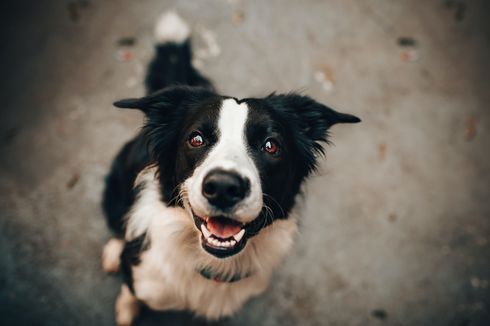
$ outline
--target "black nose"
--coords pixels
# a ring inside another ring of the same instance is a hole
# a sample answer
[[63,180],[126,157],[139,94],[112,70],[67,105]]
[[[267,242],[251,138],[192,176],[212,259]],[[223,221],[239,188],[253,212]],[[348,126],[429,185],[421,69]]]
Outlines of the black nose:
[[250,186],[248,179],[242,177],[236,173],[222,170],[213,170],[207,174],[203,181],[202,192],[203,196],[214,206],[222,209],[231,207],[243,199],[248,194]]

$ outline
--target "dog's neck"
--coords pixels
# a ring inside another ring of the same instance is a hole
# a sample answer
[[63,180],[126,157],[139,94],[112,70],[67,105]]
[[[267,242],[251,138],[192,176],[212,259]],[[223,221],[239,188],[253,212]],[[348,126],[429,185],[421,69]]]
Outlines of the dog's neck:
[[197,271],[200,275],[209,280],[211,280],[220,283],[232,283],[237,282],[252,275],[250,272],[243,275],[240,273],[235,274],[231,275],[221,273],[213,272],[211,268],[207,267],[205,267],[198,270]]

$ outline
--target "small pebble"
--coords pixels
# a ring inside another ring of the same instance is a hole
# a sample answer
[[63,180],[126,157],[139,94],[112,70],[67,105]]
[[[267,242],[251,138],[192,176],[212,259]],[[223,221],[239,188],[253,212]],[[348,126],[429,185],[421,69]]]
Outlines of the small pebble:
[[245,16],[244,12],[239,10],[236,10],[232,15],[232,22],[236,25],[243,23]]
[[406,62],[413,62],[417,61],[419,57],[418,52],[414,49],[408,49],[406,50],[402,50],[400,53],[400,57],[401,61]]
[[72,189],[78,182],[80,178],[80,175],[78,173],[74,173],[67,183],[66,186],[68,189]]
[[372,316],[376,318],[381,320],[385,320],[387,318],[387,314],[385,310],[381,309],[376,309],[371,312]]
[[410,37],[399,37],[398,40],[398,44],[403,47],[412,47],[416,46],[416,40]]
[[120,46],[134,46],[136,43],[136,38],[132,36],[124,36],[126,37],[122,37],[117,41],[117,45]]
[[473,288],[479,288],[484,289],[488,287],[488,281],[484,279],[481,279],[477,277],[472,277],[470,280],[470,284],[471,284]]
[[469,142],[470,141],[471,141],[476,137],[477,131],[477,126],[476,128],[477,123],[476,119],[474,117],[470,117],[466,119],[465,128],[465,140]]
[[332,91],[334,87],[332,71],[328,67],[324,67],[320,70],[315,72],[314,77],[315,80],[319,83],[320,83],[323,89],[328,92]]
[[115,56],[116,60],[122,62],[128,62],[134,59],[134,54],[132,51],[124,49],[123,49],[116,51]]
[[386,144],[384,143],[380,143],[378,146],[378,156],[380,161],[384,161],[386,157]]

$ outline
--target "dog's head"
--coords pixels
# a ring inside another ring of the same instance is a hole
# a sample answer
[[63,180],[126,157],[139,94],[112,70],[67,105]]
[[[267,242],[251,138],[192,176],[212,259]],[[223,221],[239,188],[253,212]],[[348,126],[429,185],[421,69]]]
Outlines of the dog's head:
[[145,97],[118,101],[115,105],[122,108],[138,108],[145,113],[147,120],[143,131],[148,141],[149,150],[159,169],[159,177],[163,199],[169,205],[180,205],[188,210],[201,234],[202,247],[210,254],[222,258],[239,253],[246,245],[248,239],[276,220],[287,218],[303,180],[315,169],[317,155],[324,152],[320,142],[327,142],[327,130],[336,123],[354,123],[360,121],[357,117],[337,112],[307,97],[294,94],[280,95],[273,94],[263,99],[251,98],[239,100],[230,97],[220,96],[205,89],[185,87],[170,87]]

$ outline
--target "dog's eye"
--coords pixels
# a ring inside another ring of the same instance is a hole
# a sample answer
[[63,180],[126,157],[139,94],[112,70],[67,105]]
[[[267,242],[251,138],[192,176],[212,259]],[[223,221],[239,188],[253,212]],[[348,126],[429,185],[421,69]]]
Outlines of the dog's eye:
[[278,143],[273,139],[268,139],[264,144],[261,149],[271,155],[276,156],[279,154],[280,150]]
[[204,145],[205,143],[203,136],[198,132],[196,131],[190,135],[188,142],[191,147],[200,147]]

